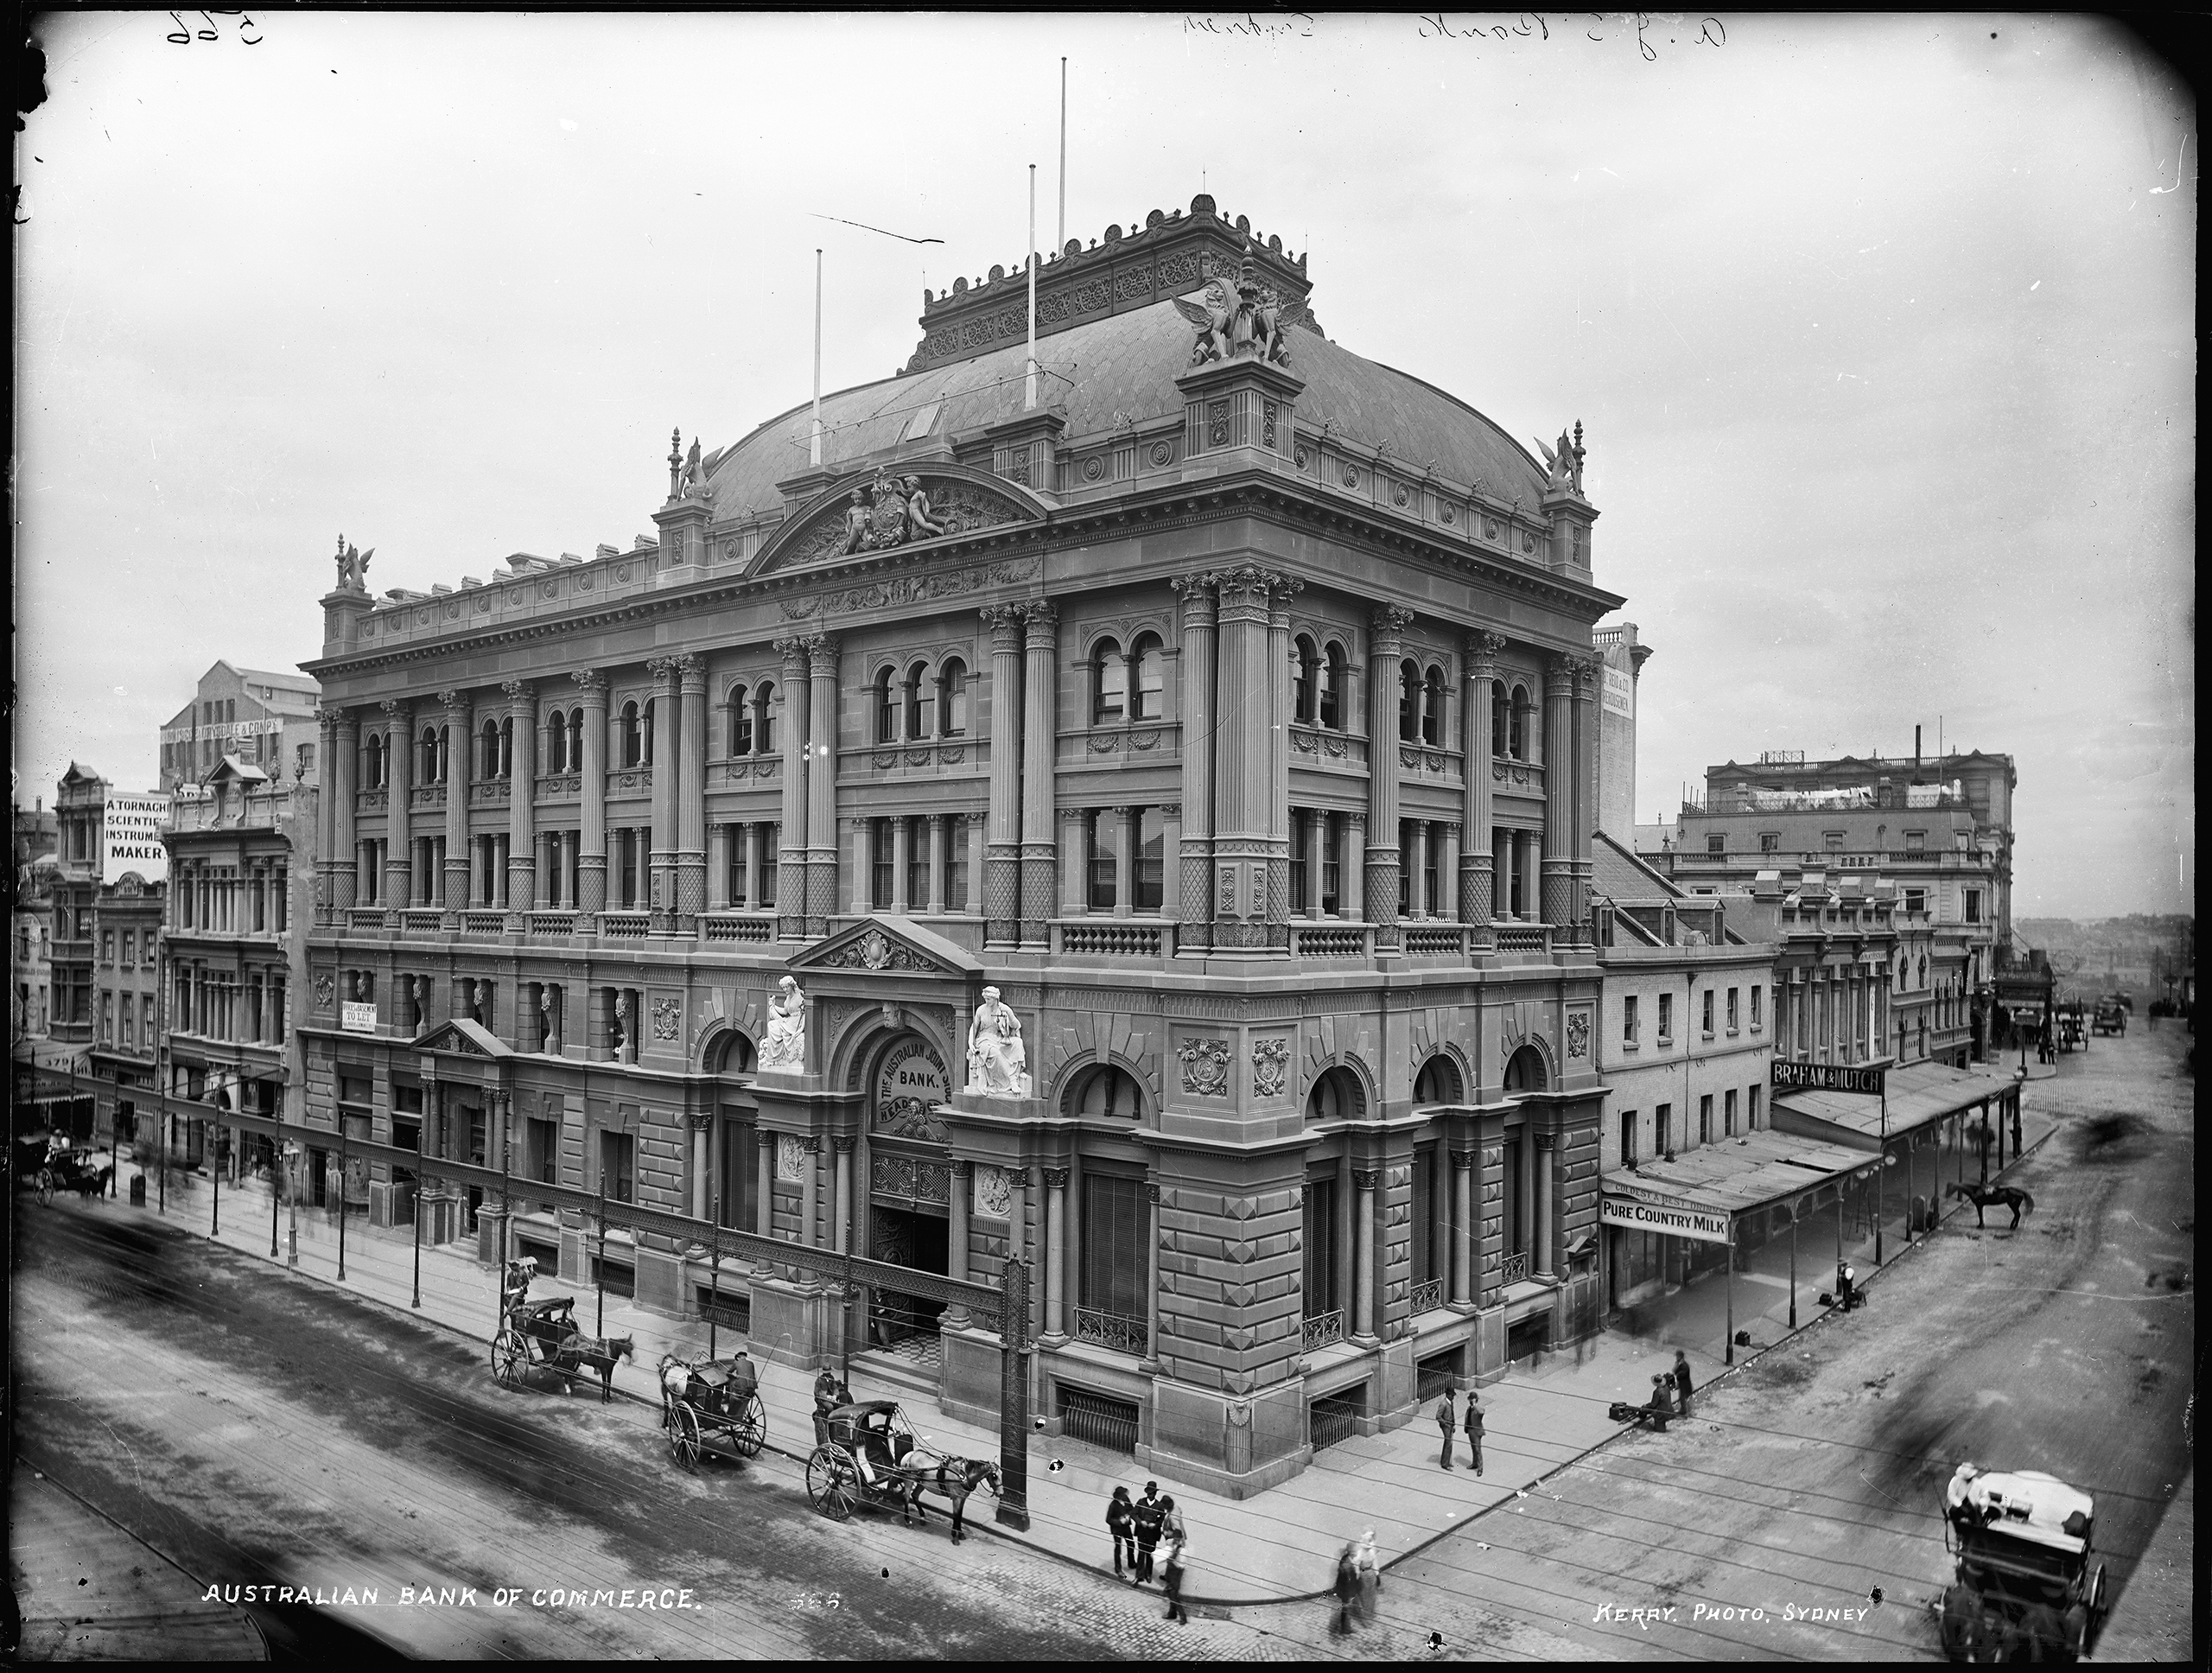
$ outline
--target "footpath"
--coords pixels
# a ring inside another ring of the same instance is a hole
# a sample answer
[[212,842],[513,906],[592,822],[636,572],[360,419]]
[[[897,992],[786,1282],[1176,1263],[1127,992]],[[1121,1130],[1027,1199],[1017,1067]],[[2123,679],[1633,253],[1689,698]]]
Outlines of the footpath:
[[[1318,1453],[1308,1469],[1257,1497],[1239,1501],[1174,1482],[1160,1483],[1183,1511],[1192,1540],[1188,1601],[1224,1607],[1319,1596],[1332,1587],[1338,1551],[1370,1530],[1388,1566],[1540,1488],[1544,1480],[1624,1431],[1606,1415],[1612,1401],[1642,1403],[1681,1349],[1700,1390],[1789,1335],[1793,1293],[1800,1330],[1827,1315],[1817,1295],[1833,1283],[1838,1243],[1834,1209],[1800,1227],[1794,1292],[1786,1237],[1745,1252],[1734,1276],[1732,1319],[1752,1345],[1728,1347],[1728,1288],[1720,1273],[1700,1278],[1669,1299],[1665,1320],[1638,1335],[1610,1330],[1576,1347],[1521,1361],[1479,1393],[1487,1423],[1484,1474],[1474,1474],[1462,1435],[1451,1473],[1440,1468],[1433,1403],[1389,1433],[1353,1437]],[[420,1310],[414,1307],[416,1251],[410,1230],[346,1225],[344,1283],[338,1282],[339,1229],[323,1210],[298,1211],[296,1281],[324,1283],[455,1332],[484,1345],[486,1378],[499,1307],[498,1277],[461,1244],[420,1249]],[[1059,1434],[1030,1437],[1028,1530],[1017,1533],[995,1524],[988,1492],[969,1503],[969,1528],[1110,1575],[1104,1508],[1116,1484],[1141,1492],[1146,1477],[1128,1458]],[[703,1358],[710,1345],[707,1323],[669,1318],[587,1288],[575,1291],[577,1322],[591,1334],[635,1338],[634,1358],[616,1366],[615,1390],[648,1407],[639,1421],[658,1425],[658,1364],[664,1353]],[[872,1380],[868,1361],[854,1362],[853,1397],[899,1399],[918,1432],[950,1455],[996,1460],[998,1431],[938,1413],[931,1396],[893,1370]],[[811,1373],[758,1359],[770,1449],[802,1463],[812,1447]],[[265,1183],[222,1187],[218,1242],[266,1262],[271,1258],[272,1203]],[[169,1174],[165,1218],[207,1236],[213,1197],[209,1180]],[[1847,1226],[1840,1245],[1878,1308],[1882,1276],[1872,1263],[1873,1237]],[[137,1163],[124,1157],[115,1203],[126,1213],[157,1214],[158,1184],[149,1174],[143,1209],[126,1205]],[[1910,1256],[1901,1200],[1884,1228],[1885,1266]],[[2059,1123],[2030,1107],[2023,1115],[2023,1155],[2035,1155]],[[277,1268],[284,1268],[293,1211],[276,1209]],[[726,1358],[741,1345],[737,1332],[718,1331],[713,1345]],[[564,1286],[540,1279],[532,1296],[563,1293]],[[1972,1205],[1950,1203],[1947,1220]]]

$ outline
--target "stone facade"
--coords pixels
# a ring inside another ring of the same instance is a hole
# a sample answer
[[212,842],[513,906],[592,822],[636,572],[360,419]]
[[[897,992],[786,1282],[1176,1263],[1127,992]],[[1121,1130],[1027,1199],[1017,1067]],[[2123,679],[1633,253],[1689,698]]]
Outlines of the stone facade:
[[[925,351],[898,385],[823,398],[829,461],[807,471],[804,414],[671,473],[655,537],[586,559],[514,558],[492,584],[374,598],[344,577],[324,605],[319,896],[301,1006],[310,1123],[331,1128],[345,1086],[372,1137],[637,1201],[803,1245],[993,1283],[1012,1252],[1032,1263],[1033,1400],[1049,1422],[1116,1421],[1144,1468],[1242,1494],[1302,1468],[1326,1412],[1367,1429],[1405,1421],[1424,1371],[1470,1380],[1592,1322],[1598,1174],[1597,970],[1588,898],[1597,691],[1591,625],[1620,601],[1594,586],[1578,464],[1546,471],[1472,410],[1302,329],[1302,263],[1281,353],[1244,352],[1242,315],[1195,350],[1187,296],[1089,304],[1094,264],[1068,258],[1039,277],[1050,408],[1022,407],[1020,346],[953,353],[965,292],[925,314]],[[526,1201],[512,1235],[578,1282],[599,1275],[672,1312],[699,1306],[709,1250],[649,1234],[609,1236]],[[996,1324],[880,1289],[861,1325],[872,1344],[925,1336],[948,1406],[995,1409]],[[1198,201],[1146,230],[1171,297],[1240,270],[1263,313],[1285,259]],[[723,1263],[756,1350],[807,1363],[836,1348],[838,1314],[805,1272]],[[1004,1066],[999,1005],[1020,1025],[1020,1086],[987,1096],[978,1077]],[[372,1033],[340,1027],[349,982],[377,995]],[[1495,702],[1519,703],[1505,751],[1491,748]]]

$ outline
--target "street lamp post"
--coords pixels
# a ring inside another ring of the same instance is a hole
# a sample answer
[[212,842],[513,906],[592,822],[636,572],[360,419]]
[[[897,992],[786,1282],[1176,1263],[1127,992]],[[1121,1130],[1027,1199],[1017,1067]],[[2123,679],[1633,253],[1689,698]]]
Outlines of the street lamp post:
[[1885,1171],[1889,1162],[1886,1120],[1886,1080],[1885,1077],[1881,1104],[1881,1148],[1877,1170],[1877,1211],[1875,1221],[1875,1260],[1878,1269],[1883,1263],[1883,1221],[1885,1212]]

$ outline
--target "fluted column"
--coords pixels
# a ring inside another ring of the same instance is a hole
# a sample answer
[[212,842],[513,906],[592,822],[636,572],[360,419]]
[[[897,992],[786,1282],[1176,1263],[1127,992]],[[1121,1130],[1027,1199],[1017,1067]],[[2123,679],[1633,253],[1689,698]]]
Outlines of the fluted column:
[[[316,864],[316,893],[314,920],[320,925],[329,925],[336,919],[334,873],[340,779],[336,743],[338,712],[334,706],[318,705],[315,713],[318,722],[319,777],[321,788],[317,816],[318,854]],[[199,922],[205,924],[204,911]]]
[[904,815],[894,817],[891,821],[892,853],[891,857],[892,881],[889,900],[875,902],[879,911],[887,907],[895,914],[905,915],[913,911],[909,888],[912,849],[912,819]]
[[380,704],[386,723],[386,778],[387,840],[384,885],[387,928],[396,930],[402,926],[404,909],[413,901],[414,852],[411,824],[411,795],[413,751],[411,710],[409,704],[395,700]]
[[1493,873],[1491,716],[1497,656],[1507,642],[1502,636],[1486,632],[1467,633],[1464,641],[1466,681],[1461,718],[1461,742],[1465,776],[1463,839],[1459,871],[1459,918],[1475,929],[1474,945],[1478,951],[1493,948]]
[[[1270,620],[1277,577],[1248,565],[1217,576],[1218,729],[1223,750],[1213,777],[1213,945],[1216,950],[1259,953],[1268,950],[1273,894],[1270,863],[1278,850],[1271,799],[1275,774],[1271,730],[1275,714],[1274,683],[1277,673],[1271,648]],[[1287,926],[1286,869],[1282,921]]]
[[[1575,945],[1586,947],[1592,945],[1589,902],[1592,876],[1591,837],[1598,817],[1592,782],[1596,742],[1595,702],[1602,663],[1592,657],[1573,658],[1573,742],[1574,812],[1570,856],[1573,870],[1571,897]],[[1632,843],[1632,836],[1621,837],[1616,839]]]
[[1452,1183],[1452,1236],[1450,1301],[1454,1307],[1466,1307],[1472,1303],[1474,1208],[1473,1193],[1474,1155],[1471,1149],[1452,1149],[1450,1154]]
[[1025,672],[1022,730],[1020,941],[1024,945],[1046,945],[1056,906],[1056,847],[1055,841],[1057,721],[1057,608],[1050,601],[1038,601],[1024,606]]
[[708,732],[705,671],[699,657],[689,653],[677,657],[679,709],[677,746],[681,752],[676,792],[675,844],[676,855],[674,909],[677,932],[689,934],[696,929],[697,917],[706,907],[707,862],[704,817],[704,791]]
[[[972,1173],[972,1163],[957,1159],[949,1163],[948,1276],[955,1282],[966,1282],[969,1277],[969,1223]],[[966,1329],[972,1320],[963,1303],[956,1300],[945,1310],[940,1323],[946,1328]]]
[[1399,926],[1400,859],[1399,836],[1400,782],[1399,695],[1404,630],[1414,619],[1411,610],[1386,605],[1372,614],[1368,664],[1369,679],[1368,751],[1370,779],[1368,843],[1365,852],[1364,898],[1368,920],[1374,925],[1377,956],[1394,957],[1402,946],[1402,933]]
[[359,720],[352,709],[338,709],[331,742],[335,754],[336,783],[331,900],[334,922],[344,926],[356,899],[359,866],[356,824]]
[[575,671],[570,677],[579,689],[582,715],[580,775],[580,821],[575,910],[587,916],[602,912],[606,906],[607,857],[605,817],[606,749],[608,699],[605,675],[595,670]]
[[1070,1169],[1048,1167],[1042,1170],[1046,1191],[1045,1233],[1046,1247],[1045,1342],[1049,1345],[1065,1340],[1065,1193],[1070,1178]]
[[835,913],[839,863],[836,827],[839,735],[838,716],[839,646],[835,637],[817,634],[807,640],[810,695],[808,736],[807,825],[809,853],[806,904],[807,935],[817,938],[827,934]]
[[652,741],[650,776],[652,842],[645,861],[649,879],[646,898],[653,933],[667,933],[673,929],[677,836],[676,786],[681,754],[679,669],[676,657],[650,658],[645,665],[655,687],[651,699]]
[[1374,1327],[1375,1250],[1375,1198],[1381,1178],[1379,1170],[1355,1169],[1352,1176],[1355,1187],[1353,1305],[1353,1339],[1365,1345],[1376,1340]]
[[1214,894],[1211,882],[1212,849],[1214,689],[1218,604],[1212,576],[1181,577],[1172,584],[1181,596],[1180,718],[1183,815],[1178,838],[1178,876],[1162,880],[1168,911],[1181,920],[1176,937],[1180,950],[1204,951],[1211,946]]
[[[1544,743],[1545,808],[1541,878],[1541,920],[1557,927],[1573,923],[1574,756],[1573,743],[1573,659],[1555,655],[1549,659],[1545,674]],[[1571,933],[1560,938],[1572,941]]]
[[449,690],[439,694],[447,733],[440,751],[445,769],[445,841],[443,928],[449,932],[460,930],[470,899],[472,870],[468,833],[467,808],[474,759],[473,736],[474,706],[465,691]]
[[991,752],[985,875],[971,880],[982,906],[987,945],[1014,945],[1020,938],[1020,856],[1021,614],[1018,606],[985,607],[980,616],[992,634]]
[[797,940],[805,938],[809,854],[807,829],[809,767],[807,726],[809,699],[807,640],[798,636],[775,639],[774,647],[780,653],[784,709],[781,814],[778,864],[777,932],[780,939]]
[[1409,839],[1404,863],[1409,867],[1409,916],[1417,920],[1427,919],[1433,913],[1427,885],[1428,870],[1427,859],[1431,837],[1431,822],[1416,819],[1402,822]]
[[1302,580],[1280,576],[1272,578],[1268,613],[1268,669],[1269,784],[1268,792],[1268,830],[1265,880],[1265,939],[1268,948],[1287,952],[1290,945],[1289,923],[1294,906],[1289,894],[1290,858],[1289,757],[1293,696],[1293,658],[1288,601],[1304,588]]
[[527,683],[510,680],[500,686],[508,701],[508,716],[513,737],[509,783],[509,845],[505,875],[510,929],[522,929],[536,903],[535,741],[537,728],[537,706],[533,688]]

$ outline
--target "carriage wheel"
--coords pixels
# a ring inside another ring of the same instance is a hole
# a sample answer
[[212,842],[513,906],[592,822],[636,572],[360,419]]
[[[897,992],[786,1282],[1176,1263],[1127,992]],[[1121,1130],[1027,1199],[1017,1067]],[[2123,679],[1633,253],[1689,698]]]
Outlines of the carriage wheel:
[[817,1448],[808,1460],[807,1486],[810,1502],[817,1511],[833,1520],[849,1520],[859,1492],[859,1473],[851,1454],[842,1446],[833,1442]]
[[677,1401],[671,1404],[670,1443],[672,1456],[677,1463],[688,1471],[696,1471],[699,1465],[702,1451],[702,1437],[696,1413],[687,1402]]
[[2089,1586],[2087,1601],[2093,1623],[2101,1623],[2108,1611],[2106,1565],[2100,1563],[2095,1569]]
[[750,1458],[757,1455],[764,1444],[766,1429],[764,1405],[756,1391],[750,1396],[734,1419],[730,1434],[733,1446],[741,1455]]
[[51,1168],[41,1167],[37,1178],[37,1199],[42,1205],[50,1202],[54,1186],[54,1175]]
[[526,1350],[523,1339],[512,1329],[504,1329],[495,1338],[491,1349],[491,1363],[496,1379],[501,1385],[511,1388],[518,1385]]

